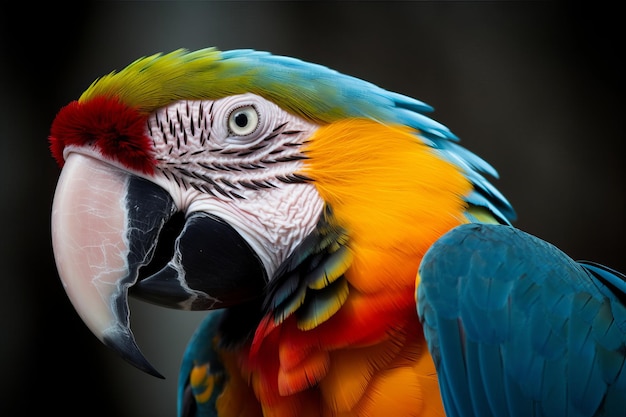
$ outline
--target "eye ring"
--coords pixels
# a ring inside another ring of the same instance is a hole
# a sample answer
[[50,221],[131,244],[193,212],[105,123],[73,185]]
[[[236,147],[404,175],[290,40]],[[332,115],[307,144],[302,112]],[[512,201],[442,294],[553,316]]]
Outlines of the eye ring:
[[228,129],[231,134],[239,136],[246,136],[252,134],[259,127],[260,117],[254,105],[246,105],[234,109],[228,116]]

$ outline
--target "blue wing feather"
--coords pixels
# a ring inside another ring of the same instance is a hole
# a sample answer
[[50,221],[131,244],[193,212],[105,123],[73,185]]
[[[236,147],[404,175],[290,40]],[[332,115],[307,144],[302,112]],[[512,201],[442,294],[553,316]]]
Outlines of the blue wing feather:
[[[217,417],[216,400],[223,388],[225,381],[224,368],[214,345],[214,340],[224,312],[223,310],[216,310],[208,313],[207,317],[203,320],[192,336],[188,344],[183,357],[179,373],[178,390],[178,400],[177,417]],[[195,367],[206,367],[207,378],[199,384],[192,383],[190,376]],[[204,393],[207,389],[212,390],[206,401],[200,400],[195,396]]]
[[575,261],[550,244],[507,225],[470,224],[457,227],[436,242],[425,256],[420,267],[420,284],[417,290],[418,310],[428,344],[436,365],[446,412],[461,416],[509,415],[532,416],[607,416],[626,415],[626,366],[626,281],[623,274],[597,264]]

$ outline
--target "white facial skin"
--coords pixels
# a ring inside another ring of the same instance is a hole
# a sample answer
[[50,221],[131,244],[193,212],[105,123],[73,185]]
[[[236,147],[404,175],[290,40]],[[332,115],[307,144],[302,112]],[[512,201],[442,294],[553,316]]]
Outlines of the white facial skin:
[[302,166],[301,144],[316,131],[317,126],[283,110],[274,104],[254,94],[242,94],[214,101],[180,101],[156,112],[148,119],[148,134],[153,139],[157,162],[156,175],[150,179],[166,189],[173,197],[178,209],[188,212],[203,211],[216,215],[226,221],[242,235],[260,257],[270,278],[290,252],[314,229],[323,206],[323,202],[312,184],[303,182],[292,175]]

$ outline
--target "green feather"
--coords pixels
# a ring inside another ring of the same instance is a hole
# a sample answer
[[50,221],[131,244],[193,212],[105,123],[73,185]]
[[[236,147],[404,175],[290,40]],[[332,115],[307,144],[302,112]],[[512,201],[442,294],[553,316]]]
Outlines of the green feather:
[[327,286],[345,273],[352,263],[352,252],[345,246],[339,246],[336,251],[332,252],[325,261],[316,267],[304,278],[307,283],[308,281],[308,287],[312,289],[319,290]]
[[[235,50],[223,52],[212,47],[192,52],[182,49],[166,54],[158,54],[138,59],[119,72],[113,72],[97,80],[84,92],[78,101],[84,101],[97,96],[118,97],[120,101],[143,112],[148,113],[179,100],[214,100],[235,94],[254,93],[274,102],[281,107],[312,121],[326,123],[349,117],[366,117],[386,122],[406,123],[408,114],[412,120],[419,115],[415,111],[427,112],[432,110],[429,106],[417,100],[387,91],[363,80],[343,74],[323,66],[255,50]],[[440,137],[454,137],[446,127],[424,116],[419,122],[419,127]],[[411,111],[398,113],[398,108]]]
[[310,293],[305,300],[302,307],[296,311],[297,323],[298,328],[302,330],[309,330],[324,322],[337,312],[348,298],[350,288],[348,283],[342,274],[341,278],[336,280],[320,290],[316,290]]

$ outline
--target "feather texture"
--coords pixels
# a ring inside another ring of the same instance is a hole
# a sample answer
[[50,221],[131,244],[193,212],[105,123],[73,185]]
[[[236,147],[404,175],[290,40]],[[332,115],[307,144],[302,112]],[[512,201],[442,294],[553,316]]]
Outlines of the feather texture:
[[[332,415],[378,415],[384,407],[401,415],[442,415],[441,403],[431,398],[438,390],[434,367],[421,334],[411,329],[419,328],[414,306],[415,277],[420,260],[430,244],[453,227],[467,221],[465,197],[470,194],[471,184],[458,166],[441,158],[440,154],[420,139],[419,133],[409,128],[384,125],[368,119],[348,119],[321,127],[310,139],[303,151],[306,158],[301,173],[310,179],[326,203],[326,209],[316,228],[281,266],[269,284],[265,306],[267,312],[256,332],[250,351],[251,366],[263,381],[278,381],[276,388],[280,393],[300,397],[320,390],[323,409],[328,409]],[[280,400],[268,389],[260,389],[261,402],[272,403]],[[339,373],[355,382],[339,387]],[[338,363],[348,354],[354,355],[344,366]],[[396,404],[402,394],[404,400]]]
[[[208,316],[191,340],[181,368],[179,416],[301,416],[368,417],[381,415],[430,416],[448,416],[626,415],[626,407],[620,395],[626,390],[625,354],[626,314],[626,282],[622,274],[591,262],[577,263],[545,242],[508,227],[517,215],[507,200],[488,180],[499,176],[490,164],[460,145],[458,136],[428,115],[433,109],[425,103],[317,64],[247,49],[224,51],[210,48],[192,52],[184,50],[144,57],[95,81],[77,101],[62,109],[54,123],[50,141],[54,157],[62,164],[64,148],[88,145],[98,154],[148,178],[153,174],[155,140],[146,134],[146,120],[155,114],[173,118],[193,101],[206,100],[206,109],[229,96],[243,94],[288,112],[296,127],[282,123],[249,148],[238,142],[241,167],[231,161],[229,150],[202,146],[215,139],[212,113],[197,105],[197,120],[166,139],[187,141],[187,127],[194,133],[201,119],[206,126],[192,155],[222,151],[225,164],[204,164],[200,155],[196,163],[207,170],[195,174],[177,158],[188,153],[186,149],[168,159],[185,177],[214,183],[212,188],[181,184],[185,192],[202,194],[206,208],[215,197],[240,230],[255,216],[240,218],[227,208],[230,198],[245,201],[250,194],[264,203],[263,193],[293,184],[301,185],[316,204],[303,197],[294,210],[309,210],[309,221],[281,252],[259,244],[275,257],[268,269],[275,272],[259,297]],[[272,169],[287,162],[292,164],[274,181],[237,181],[237,172]],[[259,161],[246,159],[257,150],[277,142],[281,148],[268,151],[275,156]],[[233,174],[218,187],[212,177],[213,169]],[[267,217],[260,220],[263,232],[279,234]],[[245,192],[225,192],[240,185]],[[298,140],[275,141],[298,134]],[[471,221],[495,225],[465,225]],[[273,199],[283,203],[278,192]]]
[[421,283],[417,291],[418,309],[441,382],[443,399],[449,415],[502,416],[611,416],[624,415],[626,404],[621,393],[625,391],[626,327],[626,307],[623,303],[625,285],[624,276],[607,268],[576,262],[553,246],[533,236],[507,226],[472,224],[457,227],[436,242],[425,256],[420,268]]

